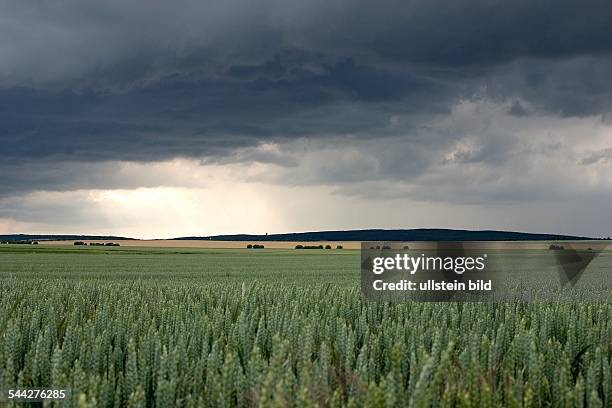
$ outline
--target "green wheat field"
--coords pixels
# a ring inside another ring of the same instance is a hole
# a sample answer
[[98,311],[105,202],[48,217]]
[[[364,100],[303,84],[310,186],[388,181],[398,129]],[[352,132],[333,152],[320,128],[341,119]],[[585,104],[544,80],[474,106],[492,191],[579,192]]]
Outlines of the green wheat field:
[[229,407],[235,406],[308,407],[362,406],[381,407],[612,407],[612,307],[611,303],[574,301],[522,303],[391,303],[367,301],[359,291],[360,254],[353,250],[285,250],[134,248],[2,245],[0,249],[0,389],[47,387],[71,389],[69,400],[44,403],[48,406],[91,407]]

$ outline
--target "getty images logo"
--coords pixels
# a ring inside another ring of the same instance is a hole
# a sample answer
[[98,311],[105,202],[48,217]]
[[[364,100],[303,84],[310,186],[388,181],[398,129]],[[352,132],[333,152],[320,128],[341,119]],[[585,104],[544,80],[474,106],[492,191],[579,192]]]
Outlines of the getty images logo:
[[[569,297],[576,292],[560,290],[564,288],[574,288],[588,295],[589,299],[599,299],[608,295],[612,286],[611,275],[605,259],[601,262],[593,262],[609,245],[601,241],[559,241],[555,243],[537,242],[447,241],[431,242],[404,243],[392,242],[362,242],[361,264],[362,292],[371,299],[379,299],[382,292],[386,295],[385,299],[435,301],[526,301],[565,296]],[[471,289],[473,282],[485,283],[491,288],[485,291]],[[432,282],[443,289],[421,289]],[[401,290],[396,287],[403,281],[413,285]]]

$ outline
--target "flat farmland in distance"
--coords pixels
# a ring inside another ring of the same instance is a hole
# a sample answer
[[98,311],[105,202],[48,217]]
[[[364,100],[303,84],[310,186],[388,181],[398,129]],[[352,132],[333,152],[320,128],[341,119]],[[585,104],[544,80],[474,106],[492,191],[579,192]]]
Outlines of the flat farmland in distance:
[[0,276],[24,279],[52,279],[56,278],[75,280],[108,279],[112,281],[159,278],[158,283],[186,280],[198,284],[222,281],[247,282],[258,279],[262,283],[321,284],[335,282],[350,283],[357,288],[359,281],[359,266],[360,252],[356,250],[345,250],[245,249],[178,248],[164,247],[118,247],[55,245],[0,245]]
[[[138,240],[81,240],[86,243],[118,243],[122,246],[131,247],[176,248],[199,248],[222,249],[233,249],[246,248],[248,244],[256,244],[263,245],[268,249],[293,249],[298,245],[331,245],[333,250],[339,245],[346,249],[361,249],[361,242],[357,241],[227,241],[205,240]],[[612,250],[612,244],[608,241],[602,240],[600,241],[489,241],[480,243],[476,240],[471,244],[480,245],[484,248],[501,249],[509,248],[516,249],[547,249],[552,242],[556,242],[561,245],[569,245],[583,248],[592,245],[600,246],[609,244],[604,250]],[[423,249],[430,248],[433,243],[421,241],[422,242],[404,242],[400,243],[409,245],[411,249]],[[40,240],[38,244],[47,245],[72,245],[73,241],[48,241]],[[390,241],[390,245],[395,244]]]
[[[294,249],[296,245],[330,245],[335,249],[339,244],[345,249],[360,249],[361,243],[356,241],[322,241],[318,242],[290,241],[225,241],[203,240],[106,240],[83,240],[83,242],[90,243],[106,243],[110,242],[114,243],[118,243],[122,246],[147,247],[182,248],[204,248],[221,249],[244,248],[249,244],[259,244],[271,249]],[[74,241],[39,241],[40,244],[49,245],[65,245],[70,244]]]

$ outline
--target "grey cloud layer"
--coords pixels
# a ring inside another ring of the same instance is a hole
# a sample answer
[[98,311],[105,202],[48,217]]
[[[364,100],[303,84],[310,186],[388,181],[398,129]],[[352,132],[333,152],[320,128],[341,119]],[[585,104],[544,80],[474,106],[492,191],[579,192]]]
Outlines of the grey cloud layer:
[[[261,1],[172,1],[46,2],[4,1],[0,25],[0,172],[14,175],[1,182],[2,195],[43,188],[60,190],[90,187],[136,186],[113,178],[70,174],[71,162],[154,161],[190,156],[208,161],[234,160],[276,162],[290,169],[296,161],[255,150],[259,157],[235,154],[267,141],[290,143],[297,138],[354,143],[356,151],[344,160],[348,167],[327,172],[328,182],[347,182],[356,172],[385,179],[401,174],[419,175],[433,163],[444,161],[466,164],[480,162],[501,166],[514,139],[510,135],[478,134],[479,145],[462,147],[447,158],[448,148],[471,135],[461,127],[435,133],[422,131],[451,111],[460,100],[492,100],[507,105],[509,114],[521,117],[544,115],[575,117],[599,115],[608,121],[612,104],[612,30],[612,3],[606,0],[572,1],[378,1]],[[358,147],[375,138],[393,138],[414,149],[410,162],[392,150],[372,156]],[[606,152],[583,160],[601,163],[609,156]],[[110,175],[112,167],[99,165],[96,170]],[[50,168],[50,173],[32,169]],[[383,154],[384,166],[377,165]]]
[[451,67],[502,63],[520,57],[559,58],[610,52],[610,25],[612,6],[605,0],[570,1],[518,0],[513,2],[468,0],[450,2],[445,0],[421,1],[389,0],[374,2],[365,0],[313,1],[293,1],[265,0],[258,2],[227,0],[207,1],[185,0],[170,2],[157,0],[88,2],[69,0],[50,2],[29,2],[4,0],[1,24],[3,42],[2,75],[5,80],[42,81],[83,79],[95,82],[92,76],[107,76],[115,81],[139,80],[158,71],[187,69],[217,62],[261,61],[261,55],[272,54],[282,48],[336,55],[345,54],[377,60],[383,63],[409,62]]

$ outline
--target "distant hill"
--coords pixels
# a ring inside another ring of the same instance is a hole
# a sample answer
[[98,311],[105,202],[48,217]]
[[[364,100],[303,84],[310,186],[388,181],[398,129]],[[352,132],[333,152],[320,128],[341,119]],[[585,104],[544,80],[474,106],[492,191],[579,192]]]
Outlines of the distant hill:
[[235,235],[222,235],[199,237],[183,237],[174,239],[181,240],[208,240],[231,241],[511,241],[534,240],[570,240],[593,239],[587,237],[547,234],[539,234],[505,231],[479,231],[444,229],[400,229],[394,230],[374,229],[366,230],[326,231],[260,235],[239,234]]
[[0,235],[0,241],[33,241],[56,240],[60,241],[63,240],[71,241],[72,240],[130,240],[133,238],[128,238],[113,236],[80,235],[46,235],[42,234],[40,235],[18,234],[9,234],[5,235]]
[[[229,241],[365,241],[515,241],[534,240],[538,241],[565,240],[573,240],[594,239],[587,237],[548,234],[538,234],[508,231],[497,231],[489,230],[481,231],[442,229],[396,229],[392,230],[378,229],[368,229],[366,230],[322,231],[278,234],[258,235],[245,234],[174,238],[174,240],[206,240]],[[114,236],[84,235],[56,235],[34,234],[6,234],[0,236],[0,241],[25,241],[64,240],[68,241],[81,240],[132,240],[133,238]]]

